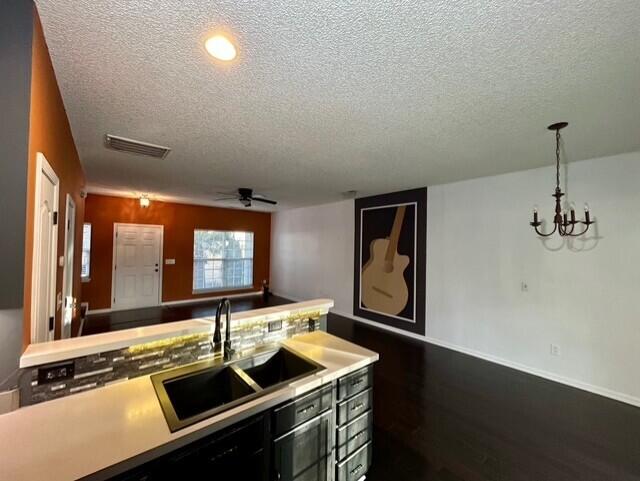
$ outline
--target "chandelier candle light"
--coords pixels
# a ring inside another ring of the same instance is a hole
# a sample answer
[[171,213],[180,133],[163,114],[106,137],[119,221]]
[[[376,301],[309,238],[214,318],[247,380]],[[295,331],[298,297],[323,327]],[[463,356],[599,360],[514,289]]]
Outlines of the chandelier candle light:
[[[560,130],[567,126],[568,122],[559,122],[548,126],[548,129],[556,132],[556,187],[555,192],[552,196],[556,199],[555,204],[554,227],[552,231],[546,234],[538,230],[542,223],[539,219],[537,208],[533,208],[533,220],[530,224],[539,236],[548,237],[557,232],[561,236],[568,236],[577,237],[586,233],[592,223],[596,223],[590,219],[589,207],[585,203],[585,218],[581,221],[576,220],[574,204],[570,203],[570,213],[569,218],[566,211],[561,208],[561,200],[564,195],[560,187]],[[574,232],[576,224],[581,224],[585,227],[581,227],[579,232]]]

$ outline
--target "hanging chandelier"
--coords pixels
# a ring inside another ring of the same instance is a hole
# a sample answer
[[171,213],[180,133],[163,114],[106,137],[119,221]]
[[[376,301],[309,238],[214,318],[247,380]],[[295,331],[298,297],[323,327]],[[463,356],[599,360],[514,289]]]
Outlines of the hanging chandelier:
[[[542,223],[539,219],[537,208],[533,209],[533,220],[530,224],[539,236],[548,237],[557,232],[561,236],[568,236],[577,237],[585,234],[591,225],[596,222],[590,219],[589,205],[585,204],[585,216],[584,220],[576,221],[575,208],[571,203],[569,215],[562,209],[561,200],[564,195],[560,187],[560,130],[568,126],[568,122],[559,122],[548,126],[548,129],[556,132],[556,186],[555,193],[551,196],[555,197],[555,204],[554,227],[552,231],[546,234],[538,230]],[[578,232],[575,231],[577,224],[582,224],[579,228]]]

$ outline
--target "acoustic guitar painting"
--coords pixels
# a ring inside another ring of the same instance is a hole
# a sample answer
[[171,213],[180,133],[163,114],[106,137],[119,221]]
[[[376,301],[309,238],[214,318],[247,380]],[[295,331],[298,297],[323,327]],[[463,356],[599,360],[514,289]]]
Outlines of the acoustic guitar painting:
[[397,208],[392,228],[388,238],[373,240],[370,245],[370,260],[362,267],[361,282],[361,302],[368,309],[392,315],[397,315],[403,311],[407,304],[409,296],[409,291],[404,276],[404,272],[410,262],[409,256],[398,254],[397,249],[406,209],[406,204]]

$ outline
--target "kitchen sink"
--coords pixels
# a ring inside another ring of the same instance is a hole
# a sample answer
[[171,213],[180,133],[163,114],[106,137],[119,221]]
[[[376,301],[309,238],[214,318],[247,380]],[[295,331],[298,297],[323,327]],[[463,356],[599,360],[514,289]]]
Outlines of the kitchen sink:
[[152,375],[151,379],[170,429],[173,432],[220,413],[324,369],[324,367],[284,347],[260,353],[224,364],[222,360],[202,362]]
[[229,367],[218,369],[207,369],[195,374],[183,376],[175,379],[170,379],[164,382],[164,387],[179,420],[183,420],[230,403],[256,392],[253,388],[242,379],[236,371]]
[[277,350],[254,356],[248,359],[240,361],[235,365],[243,370],[257,385],[264,389],[286,382],[291,382],[295,380],[306,376],[319,370],[319,365],[311,361],[293,353],[287,349],[281,348]]

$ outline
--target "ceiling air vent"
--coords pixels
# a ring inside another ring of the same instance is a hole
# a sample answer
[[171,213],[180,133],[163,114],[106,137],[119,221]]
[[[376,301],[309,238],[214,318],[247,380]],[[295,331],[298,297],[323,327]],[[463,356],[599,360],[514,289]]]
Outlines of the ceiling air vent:
[[171,150],[170,148],[130,139],[109,134],[106,134],[105,143],[108,148],[118,151],[141,155],[151,156],[151,157],[164,159],[168,155]]

